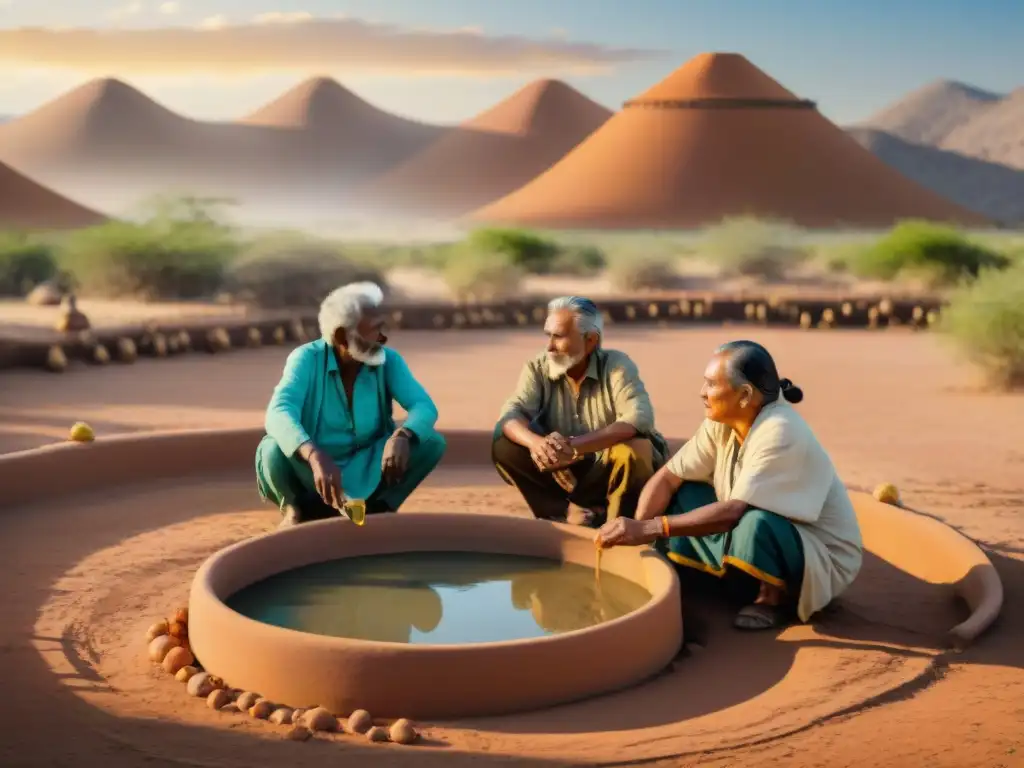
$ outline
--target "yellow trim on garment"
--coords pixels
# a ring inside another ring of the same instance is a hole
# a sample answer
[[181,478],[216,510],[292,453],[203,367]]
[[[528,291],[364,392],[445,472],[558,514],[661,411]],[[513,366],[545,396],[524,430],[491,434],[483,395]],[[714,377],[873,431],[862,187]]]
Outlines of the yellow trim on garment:
[[[735,567],[756,579],[783,590],[787,588],[786,582],[765,572],[753,565],[728,554],[723,559],[723,563]],[[677,564],[707,573],[719,578],[723,577],[726,572],[726,567],[716,568],[701,561],[690,558],[669,550],[666,554],[668,558]]]

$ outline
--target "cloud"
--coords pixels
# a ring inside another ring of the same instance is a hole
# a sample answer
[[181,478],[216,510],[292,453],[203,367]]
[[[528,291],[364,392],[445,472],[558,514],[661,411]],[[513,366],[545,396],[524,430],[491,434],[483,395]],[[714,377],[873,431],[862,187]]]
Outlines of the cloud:
[[159,13],[165,15],[174,15],[178,13],[181,5],[173,0],[161,3],[158,7]]
[[[251,74],[279,71],[310,71],[497,76],[521,74],[525,71],[588,73],[606,70],[617,65],[659,57],[662,52],[638,49],[618,48],[561,39],[490,35],[475,27],[456,30],[425,30],[341,17],[313,17],[305,12],[263,14],[248,22],[232,22],[222,16],[209,18],[196,27],[172,26],[145,28],[0,28],[0,65],[47,67],[108,74],[157,75],[183,75],[200,73]],[[132,3],[121,8],[122,13],[137,4]]]

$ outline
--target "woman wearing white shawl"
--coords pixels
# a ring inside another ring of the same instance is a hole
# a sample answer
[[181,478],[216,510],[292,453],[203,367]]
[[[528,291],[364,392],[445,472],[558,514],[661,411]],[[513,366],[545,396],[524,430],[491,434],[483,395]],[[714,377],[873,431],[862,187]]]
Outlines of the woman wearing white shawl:
[[805,622],[849,586],[861,568],[863,545],[853,505],[830,459],[803,418],[790,404],[802,401],[802,391],[786,379],[780,379],[774,361],[765,348],[751,341],[736,341],[718,349],[707,367],[701,394],[707,416],[695,434],[644,487],[634,519],[618,518],[597,532],[601,546],[653,544],[678,566],[748,584],[752,600],[736,617],[735,626],[741,629],[766,629],[782,625],[790,608]]

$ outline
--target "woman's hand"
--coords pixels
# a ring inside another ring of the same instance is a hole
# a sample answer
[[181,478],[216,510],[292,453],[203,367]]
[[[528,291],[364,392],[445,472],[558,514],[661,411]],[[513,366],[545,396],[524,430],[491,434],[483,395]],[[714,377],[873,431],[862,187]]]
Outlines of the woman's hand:
[[619,517],[603,525],[598,531],[595,540],[601,548],[608,548],[616,546],[636,546],[648,544],[654,541],[659,537],[660,529],[657,519],[644,521],[639,521],[624,517]]

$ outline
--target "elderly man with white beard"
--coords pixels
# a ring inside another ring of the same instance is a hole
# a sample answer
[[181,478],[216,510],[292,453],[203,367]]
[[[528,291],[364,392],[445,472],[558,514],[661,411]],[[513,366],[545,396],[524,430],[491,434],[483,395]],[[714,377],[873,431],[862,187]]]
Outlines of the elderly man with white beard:
[[620,516],[633,517],[643,485],[665,461],[668,454],[665,439],[655,430],[653,406],[635,364],[624,352],[602,348],[603,318],[597,306],[589,299],[569,295],[550,302],[544,331],[548,339],[546,350],[525,364],[515,391],[506,402],[494,432],[492,459],[501,477],[519,490],[536,518],[596,527]]
[[[445,440],[435,429],[438,413],[432,399],[412,373],[401,355],[385,346],[387,341],[382,288],[372,283],[353,283],[337,289],[324,299],[319,312],[320,339],[298,347],[289,356],[266,411],[265,435],[256,452],[257,485],[262,498],[276,505],[283,512],[282,527],[340,515],[350,501],[364,501],[366,514],[394,512],[438,464],[445,450]],[[400,429],[391,416],[395,400],[408,414]]]

